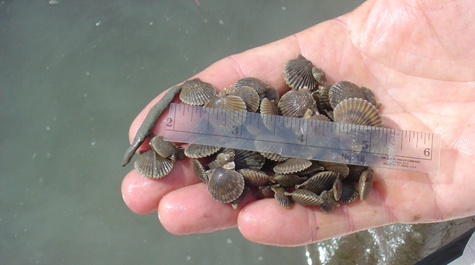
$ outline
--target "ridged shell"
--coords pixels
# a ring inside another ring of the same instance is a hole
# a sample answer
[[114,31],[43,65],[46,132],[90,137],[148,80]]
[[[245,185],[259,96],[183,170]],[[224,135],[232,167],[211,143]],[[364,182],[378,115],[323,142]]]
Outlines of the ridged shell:
[[246,105],[247,111],[251,112],[255,112],[259,109],[260,99],[258,93],[252,88],[248,86],[242,86],[238,88],[236,88],[232,87],[230,94],[233,95],[238,96],[244,101]]
[[234,149],[235,157],[234,156],[234,161],[236,165],[236,170],[246,168],[250,169],[259,170],[261,169],[265,162],[265,157],[264,157],[258,152],[251,151],[238,149]]
[[272,101],[273,100],[277,103],[279,102],[280,96],[278,92],[275,88],[269,88],[265,95],[265,99],[266,98]]
[[192,105],[197,105],[202,106],[209,102],[216,95],[216,91],[214,87],[209,83],[203,82],[198,78],[186,81],[181,87],[182,89],[179,96],[181,101],[187,104]]
[[330,121],[330,119],[326,116],[322,114],[316,113],[313,111],[314,110],[308,109],[304,115],[303,118],[306,119],[310,119],[326,121]]
[[359,182],[358,189],[360,196],[360,200],[363,201],[366,199],[370,192],[372,188],[373,184],[373,175],[371,170],[365,170],[361,175]]
[[312,73],[312,69],[314,66],[311,61],[308,60],[300,54],[299,54],[296,59],[288,60],[284,66],[284,79],[291,89],[297,90],[305,87],[310,90],[314,90],[317,86],[317,82],[314,77]]
[[273,115],[277,115],[279,114],[279,110],[276,104],[272,101],[266,98],[265,98],[261,101],[260,108],[260,112],[262,115],[266,114]]
[[323,203],[319,205],[320,209],[325,213],[329,213],[333,211],[336,206],[339,206],[339,203],[334,199],[333,192],[332,190],[328,191],[323,191],[320,196],[323,201]]
[[346,178],[349,174],[349,169],[347,165],[346,164],[333,162],[320,161],[320,164],[324,167],[329,171],[333,171],[334,172],[339,173],[342,178]]
[[335,123],[336,122],[354,124],[371,126],[382,127],[382,120],[380,115],[376,107],[367,101],[363,99],[357,98],[350,98],[342,101],[334,110],[333,114]]
[[310,191],[306,190],[294,190],[293,192],[289,193],[285,193],[286,196],[291,196],[292,200],[297,203],[304,206],[318,206],[322,204],[323,200],[316,194]]
[[183,148],[180,147],[172,142],[166,141],[163,140],[163,136],[159,136],[157,135],[150,140],[150,144],[153,149],[159,155],[165,158],[169,158],[173,161],[176,159],[180,159],[183,157],[184,153]]
[[339,201],[341,197],[343,190],[343,183],[340,177],[336,178],[333,184],[332,190],[333,190],[334,199],[337,201]]
[[291,158],[286,161],[280,164],[279,164],[274,167],[274,172],[278,174],[291,174],[299,172],[304,170],[308,168],[312,165],[312,162],[306,159],[300,158]]
[[348,81],[341,81],[332,85],[329,91],[329,95],[330,103],[333,109],[342,101],[349,98],[359,98],[366,99],[365,95],[363,91],[360,87],[353,83]]
[[[210,162],[208,165],[210,169],[214,169],[215,168],[224,166],[230,162],[232,162],[234,159],[234,152],[230,154],[226,153],[219,153],[214,161]],[[229,169],[228,167],[227,169]]]
[[200,158],[207,157],[217,152],[222,148],[220,147],[212,146],[196,144],[190,144],[185,150],[185,155],[190,158],[196,158],[194,159]]
[[329,84],[325,86],[319,86],[319,95],[320,93],[319,102],[319,107],[322,109],[330,109],[332,108],[330,102],[329,92],[332,86],[332,84]]
[[271,186],[260,186],[255,194],[257,199],[272,198],[274,198],[275,194],[275,193],[271,188]]
[[249,169],[241,169],[237,172],[241,173],[245,180],[245,183],[250,186],[256,186],[254,187],[262,186],[266,184],[270,181],[269,177],[265,172],[257,170]]
[[285,208],[291,208],[293,204],[291,197],[285,195],[285,189],[281,187],[277,186],[271,186],[271,188],[275,193],[274,197],[279,204],[280,205]]
[[318,161],[311,161],[312,165],[306,169],[297,173],[297,175],[302,176],[310,175],[316,173],[317,171],[321,171],[324,170],[324,167],[321,166]]
[[327,81],[326,76],[323,70],[319,68],[315,67],[313,67],[312,70],[312,74],[316,81],[320,84],[322,84],[326,82]]
[[135,161],[134,166],[138,173],[145,177],[155,179],[161,178],[167,175],[171,170],[173,166],[173,162],[168,158],[164,158],[158,155],[152,150],[147,151],[142,153],[139,158]]
[[350,172],[348,176],[345,180],[346,181],[358,182],[361,175],[364,171],[370,169],[366,166],[352,165],[348,165]]
[[220,96],[216,96],[209,101],[205,106],[206,107],[219,108],[223,109],[227,109],[239,111],[245,111],[247,110],[245,102],[238,96],[230,95],[222,95]]
[[354,184],[344,182],[342,192],[339,202],[343,203],[347,203],[355,201],[358,197],[358,189]]
[[193,167],[195,174],[203,183],[207,184],[208,182],[208,177],[202,164],[196,159],[192,159]]
[[231,202],[231,204],[233,208],[233,209],[237,209],[239,205],[245,197],[250,190],[250,188],[246,187],[245,187],[242,193],[235,201]]
[[241,79],[237,81],[234,85],[235,88],[238,88],[242,86],[248,86],[254,89],[258,94],[261,100],[263,99],[268,89],[268,85],[257,78],[253,77],[247,77]]
[[278,108],[279,108],[283,116],[299,117],[303,117],[307,109],[316,109],[316,103],[313,97],[310,92],[306,89],[301,89],[297,91],[295,90],[291,90],[284,94],[280,100],[278,104]]
[[280,174],[276,174],[275,176],[269,177],[271,182],[276,183],[283,187],[294,187],[299,184],[303,183],[308,178],[297,176],[299,175],[292,174],[288,174],[284,175]]
[[378,110],[381,105],[381,103],[376,100],[373,91],[366,87],[361,87],[365,95],[367,101],[368,101],[372,104],[373,104]]
[[243,176],[239,173],[235,171],[222,168],[216,168],[210,178],[208,184],[208,191],[211,196],[216,200],[223,203],[229,203],[234,201],[239,198],[242,193],[244,189],[244,180]]
[[260,152],[264,157],[272,161],[279,162],[283,162],[289,159],[288,157],[284,157],[279,154],[275,153],[265,152]]
[[299,185],[294,186],[298,189],[303,189],[311,191],[319,195],[322,191],[331,189],[333,186],[334,181],[338,178],[338,173],[333,172],[329,171],[324,171],[326,172],[321,172],[314,175],[306,181]]

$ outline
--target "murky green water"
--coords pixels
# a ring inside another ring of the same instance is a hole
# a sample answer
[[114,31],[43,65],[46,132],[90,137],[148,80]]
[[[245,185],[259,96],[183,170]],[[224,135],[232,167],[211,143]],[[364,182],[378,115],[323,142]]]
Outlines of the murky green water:
[[[155,214],[144,216],[134,215],[123,203],[120,191],[121,180],[131,167],[120,167],[122,155],[127,146],[127,133],[131,121],[146,104],[163,90],[186,79],[223,57],[282,38],[320,22],[350,11],[363,1],[332,1],[239,1],[233,0],[199,1],[208,21],[204,23],[193,0],[144,1],[120,0],[83,1],[61,0],[56,4],[51,0],[0,1],[0,260],[0,264],[282,264],[331,263],[332,253],[345,252],[349,261],[367,249],[355,249],[350,240],[369,240],[366,246],[374,254],[370,261],[388,261],[391,248],[380,250],[370,240],[377,238],[371,231],[299,248],[280,248],[255,244],[244,239],[236,229],[211,234],[179,237],[171,235],[162,228]],[[413,228],[394,226],[391,231],[401,231]],[[351,253],[343,248],[354,248]]]

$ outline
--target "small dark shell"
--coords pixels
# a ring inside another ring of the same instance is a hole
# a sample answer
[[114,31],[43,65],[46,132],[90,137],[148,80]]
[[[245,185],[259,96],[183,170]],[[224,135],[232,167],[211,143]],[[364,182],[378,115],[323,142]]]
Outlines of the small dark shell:
[[234,201],[239,198],[242,193],[244,189],[244,180],[243,176],[239,173],[233,170],[229,170],[222,168],[216,168],[210,178],[208,184],[208,191],[211,196],[216,200],[223,203],[229,203]]
[[208,177],[202,164],[196,159],[192,159],[193,164],[193,168],[196,176],[204,183],[207,184],[208,182]]
[[233,208],[233,209],[237,209],[239,205],[245,197],[250,190],[250,188],[246,187],[245,187],[242,193],[235,201],[231,202],[231,204]]
[[343,190],[343,183],[340,177],[336,178],[333,184],[332,190],[333,190],[334,199],[337,201],[339,201],[341,197]]
[[332,84],[329,84],[325,86],[319,86],[319,95],[320,93],[319,102],[319,107],[322,109],[326,109],[328,110],[332,108],[330,102],[329,92],[332,86]]
[[150,140],[150,144],[153,149],[159,155],[165,158],[169,158],[173,161],[175,161],[178,157],[178,159],[183,157],[183,148],[180,147],[172,142],[166,141],[163,140],[163,136],[159,136],[157,135]]
[[322,84],[326,82],[327,81],[326,76],[323,70],[319,68],[315,67],[313,67],[312,70],[312,74],[316,81],[320,84]]
[[290,196],[291,196],[293,201],[301,205],[306,206],[317,206],[321,205],[324,201],[316,194],[310,191],[306,190],[295,190],[291,193],[285,193],[285,195]]
[[238,88],[236,88],[232,87],[230,93],[232,95],[238,96],[239,97],[244,101],[246,105],[247,111],[252,112],[256,112],[259,107],[260,101],[260,99],[258,93],[252,88],[248,86],[242,86]]
[[342,178],[346,178],[349,174],[349,169],[347,165],[346,164],[333,162],[320,161],[320,164],[324,167],[329,171],[333,171],[334,172],[339,173]]
[[322,192],[320,196],[323,201],[323,203],[319,205],[320,209],[325,213],[329,213],[333,211],[336,206],[339,206],[339,203],[334,199],[333,192],[332,190],[328,191],[327,192],[326,190]]
[[365,95],[367,101],[368,101],[372,104],[373,104],[378,110],[381,105],[381,103],[377,101],[376,101],[373,91],[366,87],[361,87]]
[[265,95],[265,99],[266,98],[272,101],[273,99],[276,103],[277,104],[279,102],[280,96],[278,92],[275,88],[269,88]]
[[297,90],[305,87],[310,90],[314,90],[317,86],[317,82],[314,77],[312,73],[312,69],[314,66],[311,61],[308,60],[300,54],[299,54],[296,59],[288,60],[284,66],[284,79],[289,86],[294,90]]
[[152,150],[149,150],[142,153],[139,158],[135,161],[134,166],[138,173],[145,177],[155,179],[161,178],[167,175],[171,170],[173,166],[173,162],[168,158],[164,158],[158,155]]
[[218,167],[222,167],[230,162],[233,162],[234,158],[234,152],[230,154],[226,153],[219,153],[214,161],[210,162],[208,165],[210,169],[213,169]]
[[266,98],[264,98],[261,102],[260,107],[260,111],[261,115],[267,114],[272,115],[277,115],[279,114],[279,110],[277,107],[277,106],[274,101],[272,101]]
[[348,176],[345,180],[346,181],[358,182],[361,175],[365,170],[370,169],[366,166],[354,165],[348,165],[350,172]]
[[334,110],[333,114],[335,122],[354,124],[371,126],[382,127],[382,120],[380,115],[378,111],[374,105],[363,99],[359,98],[350,98],[342,101]]
[[271,188],[275,193],[274,197],[279,204],[280,205],[285,208],[291,208],[293,204],[292,198],[288,196],[285,195],[285,189],[276,185],[275,186],[271,186]]
[[186,81],[181,87],[182,89],[179,97],[181,101],[187,104],[192,105],[197,105],[201,106],[207,103],[216,95],[216,91],[214,87],[209,83],[203,82],[198,78]]
[[339,202],[343,203],[347,203],[355,201],[358,197],[358,189],[354,184],[344,182],[342,192]]
[[274,172],[278,174],[291,174],[299,172],[304,170],[308,168],[312,165],[312,162],[306,159],[300,158],[291,158],[286,161],[280,164],[279,164],[274,167]]
[[269,178],[272,183],[278,183],[280,186],[285,187],[294,187],[299,184],[303,183],[307,178],[292,174],[283,175],[279,174],[277,174]]
[[268,89],[268,85],[257,78],[253,77],[247,77],[241,79],[237,81],[234,85],[235,88],[239,88],[243,86],[248,86],[254,89],[258,94],[261,100],[263,99]]
[[297,173],[297,175],[302,176],[304,176],[314,174],[318,171],[320,171],[324,170],[324,167],[321,166],[318,161],[311,161],[312,165],[306,169]]
[[283,162],[289,159],[288,157],[284,157],[279,154],[275,153],[265,152],[260,152],[264,157],[272,161],[279,162]]
[[257,199],[272,198],[274,198],[275,194],[273,190],[272,191],[271,186],[260,186],[255,194]]
[[185,155],[190,158],[196,158],[194,159],[200,158],[207,157],[217,152],[222,148],[220,147],[212,146],[196,144],[190,144],[185,150]]
[[373,175],[371,169],[370,169],[363,172],[360,177],[359,182],[358,188],[360,196],[360,200],[363,201],[366,199],[370,192],[373,185]]
[[205,106],[206,107],[219,108],[223,109],[227,109],[239,111],[246,111],[247,109],[245,102],[238,96],[231,95],[227,95],[223,94],[224,95],[216,96],[209,101]]
[[263,156],[258,152],[251,151],[239,149],[234,149],[235,157],[234,156],[234,161],[236,165],[236,170],[246,168],[250,169],[259,170],[261,169],[265,162],[265,157]]
[[332,85],[329,91],[329,95],[330,103],[333,109],[342,101],[349,98],[359,98],[366,99],[365,95],[363,91],[360,87],[353,83],[348,81],[341,81]]
[[265,172],[257,170],[249,169],[241,169],[237,171],[242,174],[244,178],[247,185],[256,187],[265,185],[266,184],[270,181],[269,177]]
[[299,185],[294,186],[298,189],[303,189],[311,191],[319,195],[322,191],[330,189],[333,187],[333,184],[338,177],[338,173],[333,172],[329,171],[324,171],[326,172],[321,172],[314,175],[306,181]]
[[313,97],[310,92],[306,89],[301,89],[297,91],[295,90],[291,90],[284,94],[280,100],[278,106],[283,116],[299,117],[303,117],[307,109],[316,109],[316,103]]

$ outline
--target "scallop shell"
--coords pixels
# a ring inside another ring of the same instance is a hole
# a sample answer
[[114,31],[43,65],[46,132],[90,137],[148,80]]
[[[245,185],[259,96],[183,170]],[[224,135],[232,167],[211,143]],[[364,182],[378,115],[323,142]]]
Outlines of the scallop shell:
[[344,180],[347,181],[358,182],[360,177],[363,172],[364,171],[370,169],[366,166],[354,165],[348,165],[350,171],[348,177]]
[[326,190],[321,193],[320,197],[323,201],[323,203],[319,205],[320,209],[325,213],[329,213],[333,211],[336,206],[339,206],[339,203],[334,199],[333,192],[332,190],[328,191],[327,192]]
[[[210,169],[213,169],[218,167],[222,167],[229,163],[234,161],[234,152],[230,154],[226,153],[219,153],[214,161],[210,162],[208,165]],[[230,167],[233,169],[236,166],[234,165]],[[229,169],[230,169],[228,165],[226,168]]]
[[320,161],[320,164],[324,167],[329,171],[333,171],[334,172],[339,173],[342,178],[346,178],[349,174],[349,169],[347,165],[346,164],[333,162]]
[[245,180],[245,183],[250,186],[262,186],[266,184],[270,181],[269,177],[265,172],[257,170],[249,169],[241,169],[237,171],[242,174]]
[[239,205],[245,197],[249,191],[251,189],[247,187],[245,187],[242,193],[235,201],[231,202],[232,207],[234,208],[232,209],[237,209]]
[[271,186],[260,186],[255,194],[257,199],[272,198],[274,198],[275,194],[273,190],[272,191]]
[[216,96],[210,100],[206,105],[205,103],[205,107],[209,107],[216,108],[227,109],[239,111],[246,111],[247,109],[245,102],[239,96],[231,95],[222,95],[220,96]]
[[265,98],[261,101],[260,106],[260,110],[261,116],[264,116],[265,114],[272,115],[277,115],[279,114],[279,110],[277,106],[274,101],[272,101],[266,98]]
[[280,96],[278,92],[275,88],[269,88],[265,95],[265,99],[266,98],[272,101],[273,100],[277,103],[279,102]]
[[135,161],[134,166],[138,173],[145,177],[155,179],[161,178],[167,175],[171,170],[173,166],[173,162],[168,158],[164,158],[158,155],[152,150],[149,150],[142,153],[139,158]]
[[365,95],[363,91],[360,87],[353,83],[348,81],[341,81],[332,85],[329,91],[329,97],[330,103],[333,109],[342,101],[349,98],[359,98],[366,99]]
[[222,148],[220,147],[212,146],[196,144],[190,144],[185,150],[185,155],[190,158],[196,158],[194,159],[200,158],[207,157],[217,152]]
[[333,190],[334,199],[337,201],[339,201],[341,197],[343,190],[343,183],[340,177],[336,178],[333,184],[332,190]]
[[275,192],[274,196],[276,200],[279,204],[280,205],[285,208],[291,208],[293,204],[291,197],[285,195],[285,189],[276,185],[275,186],[271,186],[271,189]]
[[312,62],[308,60],[300,54],[299,54],[296,59],[288,60],[284,66],[284,79],[286,82],[293,90],[297,90],[305,87],[310,90],[314,90],[317,86],[317,82],[314,77],[312,73],[312,68],[314,68]]
[[256,112],[259,107],[260,101],[260,99],[258,93],[252,88],[248,86],[242,86],[238,88],[236,88],[232,87],[230,94],[234,95],[239,97],[245,102],[247,111],[252,112]]
[[323,70],[319,68],[315,67],[313,67],[312,70],[312,74],[316,81],[321,84],[325,83],[327,81],[326,76]]
[[321,205],[324,201],[316,194],[310,191],[306,190],[294,190],[293,192],[289,193],[285,193],[286,196],[291,196],[292,200],[297,203],[304,206],[317,206]]
[[329,92],[332,86],[334,86],[331,84],[329,84],[325,86],[319,86],[319,96],[320,94],[319,101],[319,107],[322,109],[330,109],[332,108],[330,102]]
[[203,183],[207,184],[208,182],[208,177],[202,164],[196,159],[192,159],[193,167],[195,174]]
[[235,149],[234,152],[235,154],[234,161],[236,165],[236,170],[246,168],[250,169],[259,170],[261,169],[265,162],[265,157],[264,157],[258,152],[251,151],[238,149]]
[[361,87],[365,95],[366,100],[373,104],[378,110],[381,105],[381,103],[377,101],[376,101],[373,91],[366,87]]
[[306,169],[297,173],[297,175],[302,176],[304,176],[314,174],[318,171],[320,171],[324,170],[324,167],[321,166],[318,161],[311,161],[312,165]]
[[179,146],[172,142],[166,141],[163,140],[163,136],[159,136],[157,135],[150,140],[150,144],[154,151],[159,155],[165,158],[169,158],[173,161],[178,158],[179,159],[183,158],[184,153],[183,148],[179,147]]
[[197,105],[201,106],[207,103],[216,95],[216,91],[214,87],[209,83],[203,82],[198,78],[186,81],[181,87],[182,89],[179,96],[181,101],[187,104],[192,105]]
[[312,162],[306,159],[300,158],[291,158],[286,161],[280,164],[279,164],[274,167],[274,172],[278,174],[291,174],[299,172],[304,170],[308,168],[312,165]]
[[294,186],[298,189],[303,189],[311,191],[317,194],[319,194],[325,190],[331,189],[333,186],[334,181],[338,178],[338,173],[333,172],[329,171],[324,171],[326,172],[321,172],[314,175],[306,181],[301,184]]
[[352,202],[356,200],[358,197],[358,189],[354,184],[350,183],[344,183],[343,185],[341,197],[340,196],[339,202],[346,203]]
[[297,91],[295,90],[291,90],[284,94],[280,100],[278,106],[283,116],[299,117],[303,117],[307,109],[316,109],[316,103],[313,97],[310,92],[306,89],[301,89]]
[[360,196],[360,200],[363,201],[366,199],[370,192],[373,185],[373,175],[371,170],[370,169],[365,171],[361,174],[359,181],[358,189]]
[[274,183],[278,183],[280,186],[285,187],[293,187],[297,185],[302,183],[307,180],[307,178],[298,176],[299,175],[289,174],[284,175],[280,174],[273,175],[275,176],[270,177],[270,181]]
[[257,78],[253,77],[248,77],[240,79],[234,85],[235,88],[239,88],[243,86],[248,86],[254,89],[258,94],[260,98],[261,101],[264,97],[268,89],[268,85]]
[[208,185],[208,191],[211,196],[216,200],[223,203],[229,203],[234,201],[239,198],[242,193],[244,189],[244,180],[243,176],[239,173],[233,170],[228,170],[220,167],[215,169],[209,180]]
[[283,162],[289,159],[288,157],[281,156],[280,154],[268,152],[260,152],[264,157],[272,161],[279,162]]
[[363,99],[359,98],[350,98],[344,100],[335,108],[333,113],[335,122],[363,125],[371,126],[382,127],[382,120],[380,115],[376,107],[367,101]]
[[330,119],[326,116],[322,114],[317,113],[316,114],[314,110],[310,109],[308,109],[304,115],[303,118],[306,119],[310,119],[326,121],[330,121]]

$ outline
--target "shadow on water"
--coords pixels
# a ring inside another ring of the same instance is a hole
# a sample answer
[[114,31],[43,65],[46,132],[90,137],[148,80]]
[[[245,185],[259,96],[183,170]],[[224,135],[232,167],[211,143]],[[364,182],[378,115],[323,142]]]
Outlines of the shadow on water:
[[[201,8],[208,20],[204,22],[194,1],[129,1],[17,0],[0,2],[0,133],[2,137],[0,163],[0,264],[198,264],[306,264],[305,248],[280,248],[250,243],[241,236],[237,229],[210,234],[179,237],[171,235],[161,227],[155,214],[140,216],[133,214],[123,203],[120,192],[121,179],[132,166],[123,169],[120,165],[122,155],[128,144],[127,135],[130,123],[149,101],[165,89],[185,80],[223,57],[282,38],[320,22],[350,11],[364,1],[252,1],[200,1]],[[340,253],[342,258],[367,253],[367,249],[354,249],[352,241],[377,237],[375,229],[346,237],[329,241],[307,246],[314,263],[332,251]],[[379,251],[370,240],[367,246],[372,254]],[[372,260],[381,260],[389,252],[385,249]]]

